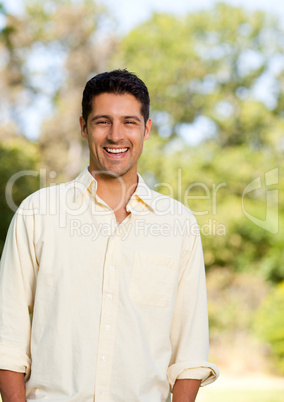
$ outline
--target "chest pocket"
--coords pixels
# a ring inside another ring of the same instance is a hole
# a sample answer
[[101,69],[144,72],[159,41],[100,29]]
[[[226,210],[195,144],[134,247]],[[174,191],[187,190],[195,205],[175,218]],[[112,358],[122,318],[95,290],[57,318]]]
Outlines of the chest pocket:
[[131,281],[130,286],[130,298],[135,302],[140,304],[161,307],[165,307],[169,305],[175,286],[176,268],[177,270],[178,259],[155,254],[136,252],[134,257],[134,261]]

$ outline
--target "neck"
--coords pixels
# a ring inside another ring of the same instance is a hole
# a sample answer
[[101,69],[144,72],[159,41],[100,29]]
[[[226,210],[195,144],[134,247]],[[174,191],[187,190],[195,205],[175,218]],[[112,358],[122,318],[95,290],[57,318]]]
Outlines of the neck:
[[[114,211],[116,218],[119,224],[127,215],[126,206],[128,204],[129,200],[136,189],[138,182],[137,172],[136,171],[131,174],[127,174],[123,176],[113,177],[109,175],[102,175],[96,174],[95,178],[98,184],[97,189],[97,195]],[[92,173],[91,169],[90,171],[91,175]]]

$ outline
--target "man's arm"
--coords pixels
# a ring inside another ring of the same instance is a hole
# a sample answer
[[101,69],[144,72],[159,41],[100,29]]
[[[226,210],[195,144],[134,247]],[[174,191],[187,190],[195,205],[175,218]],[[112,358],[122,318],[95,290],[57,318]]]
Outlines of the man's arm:
[[[180,261],[180,279],[178,285],[175,307],[172,323],[170,337],[172,349],[172,354],[168,369],[167,376],[172,393],[174,385],[179,386],[177,380],[184,380],[188,379],[201,380],[202,386],[212,382],[219,376],[218,368],[213,364],[208,362],[208,319],[206,289],[205,273],[202,248],[200,236],[196,235],[185,236],[183,248]],[[193,399],[185,399],[185,401],[195,400],[193,395]]]
[[177,379],[175,383],[173,390],[173,397],[172,402],[194,402],[195,400],[200,386],[201,380],[187,379]]
[[1,296],[0,313],[0,388],[3,402],[25,402],[26,398],[25,394],[24,375],[28,377],[31,365],[30,352],[30,343],[31,325],[30,314],[33,310],[33,305],[36,280],[37,263],[35,251],[34,226],[34,215],[30,215],[24,212],[28,206],[19,208],[10,225],[1,259],[0,268],[0,292]]
[[25,374],[6,370],[0,370],[0,389],[2,400],[4,402],[25,402],[26,398],[24,380],[24,375]]

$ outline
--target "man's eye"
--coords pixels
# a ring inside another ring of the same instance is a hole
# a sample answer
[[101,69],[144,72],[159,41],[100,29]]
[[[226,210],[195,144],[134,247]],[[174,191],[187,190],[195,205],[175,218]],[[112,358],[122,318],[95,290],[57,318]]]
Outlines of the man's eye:
[[102,125],[108,124],[110,122],[106,121],[98,121],[97,124]]
[[125,121],[126,124],[135,124],[135,122],[133,121]]

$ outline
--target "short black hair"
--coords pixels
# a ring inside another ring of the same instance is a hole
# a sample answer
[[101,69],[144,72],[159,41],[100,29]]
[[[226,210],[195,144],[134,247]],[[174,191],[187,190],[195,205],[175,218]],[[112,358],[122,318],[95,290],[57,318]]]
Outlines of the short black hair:
[[144,82],[133,73],[128,72],[125,68],[122,70],[118,69],[112,71],[99,74],[90,79],[87,83],[83,92],[82,103],[82,115],[86,123],[89,115],[92,110],[92,101],[94,97],[104,93],[125,94],[127,93],[133,95],[141,104],[141,114],[143,115],[145,124],[149,118],[150,104],[150,99],[148,90]]

